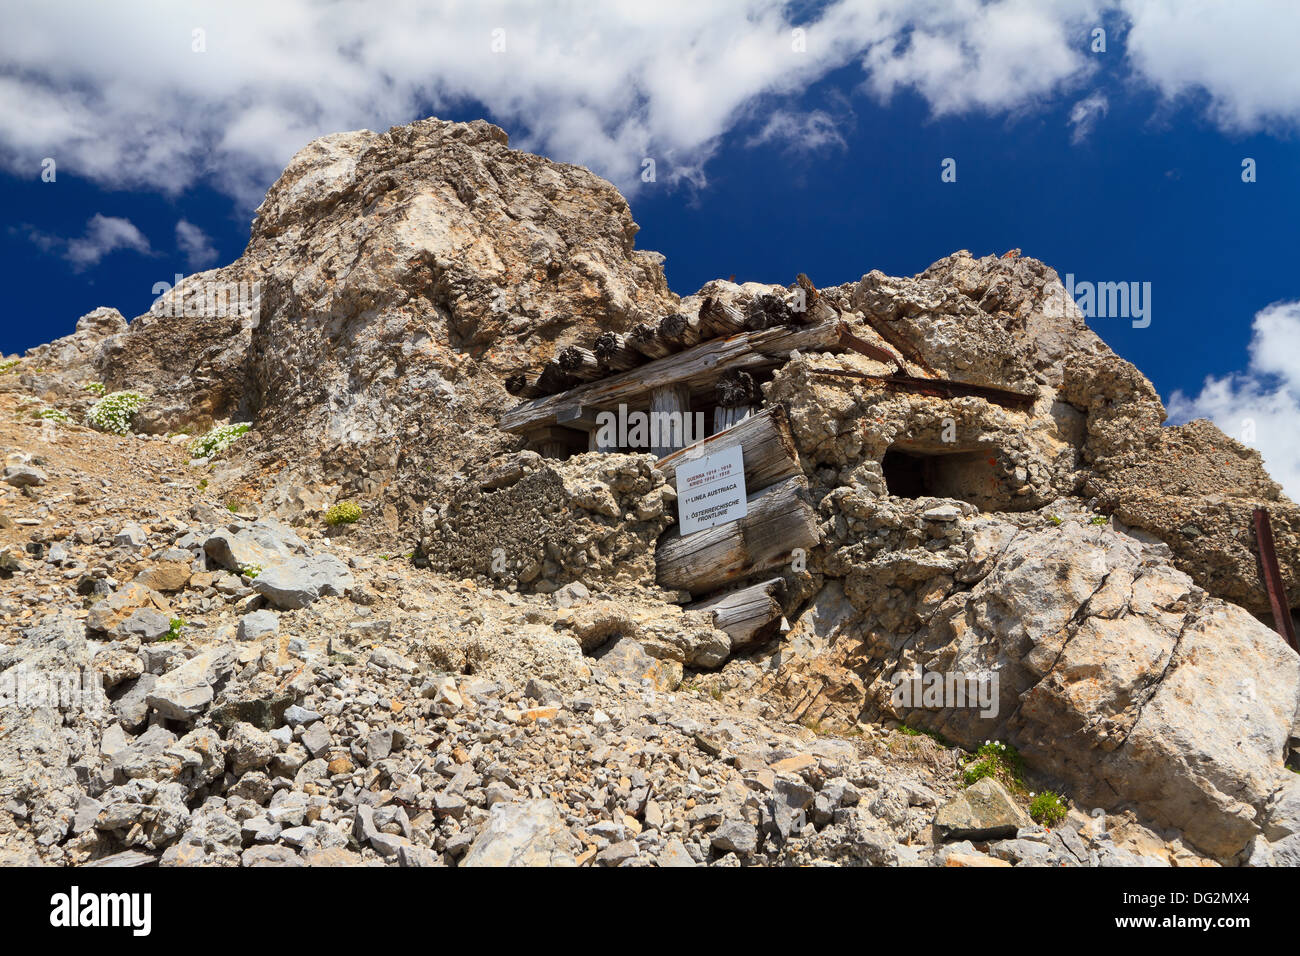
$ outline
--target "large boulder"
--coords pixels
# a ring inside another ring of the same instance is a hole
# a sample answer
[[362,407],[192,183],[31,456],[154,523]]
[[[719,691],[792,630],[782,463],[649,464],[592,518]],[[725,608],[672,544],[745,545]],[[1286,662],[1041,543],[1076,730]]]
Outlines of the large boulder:
[[466,867],[571,867],[576,865],[575,853],[582,846],[567,826],[553,803],[545,798],[518,803],[498,804],[492,807],[487,822],[475,838],[460,865]]
[[1000,700],[992,717],[974,707],[902,708],[900,715],[972,748],[988,738],[1013,742],[1036,770],[1066,782],[1076,802],[1108,808],[1131,805],[1157,824],[1179,828],[1194,845],[1224,860],[1238,857],[1260,830],[1270,798],[1288,773],[1283,766],[1300,695],[1300,658],[1278,635],[1238,607],[1211,598],[1156,550],[1110,528],[1067,522],[1052,530],[1017,536],[1007,544],[993,568],[967,593],[954,593],[896,659],[899,670],[999,674]]

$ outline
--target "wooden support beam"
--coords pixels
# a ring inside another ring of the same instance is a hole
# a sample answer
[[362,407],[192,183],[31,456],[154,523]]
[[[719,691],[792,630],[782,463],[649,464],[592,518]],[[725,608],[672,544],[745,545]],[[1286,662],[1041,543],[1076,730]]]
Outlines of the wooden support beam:
[[576,379],[564,371],[556,360],[552,360],[543,367],[536,381],[536,386],[545,395],[551,395],[571,389],[578,383]]
[[537,384],[540,373],[535,371],[517,373],[509,376],[505,379],[504,386],[509,394],[525,399],[538,397],[545,394]]
[[742,450],[746,488],[751,494],[777,482],[803,474],[784,405],[775,404],[745,419],[726,431],[715,434],[658,461],[655,466],[675,488],[676,469],[684,462],[714,454],[739,445]]
[[747,305],[745,323],[746,329],[755,331],[787,325],[795,320],[795,315],[780,296],[768,292],[754,297]]
[[700,308],[699,319],[704,338],[731,336],[745,331],[745,316],[740,309],[713,296],[705,298]]
[[703,339],[707,337],[702,330],[698,317],[693,318],[681,313],[672,313],[661,318],[658,328],[658,335],[661,340],[673,346],[675,350],[681,350],[697,344]]
[[732,408],[754,406],[762,402],[761,392],[752,374],[742,370],[732,370],[721,375],[715,385],[715,404],[721,407]]
[[567,346],[557,354],[557,361],[561,369],[568,374],[581,381],[590,381],[601,378],[604,374],[593,352],[578,346]]
[[555,424],[557,410],[576,404],[592,411],[616,410],[619,404],[644,407],[649,403],[649,396],[656,388],[681,384],[689,389],[693,400],[709,405],[714,384],[723,373],[733,369],[756,370],[771,368],[784,362],[793,351],[839,351],[844,349],[848,330],[840,320],[808,326],[786,326],[704,342],[685,351],[579,387],[568,392],[527,401],[502,414],[499,425],[508,432],[525,433],[534,428]]
[[749,645],[763,642],[778,635],[783,617],[783,609],[778,598],[785,590],[784,578],[775,577],[741,589],[726,592],[686,606],[687,611],[708,611],[713,614],[715,627],[726,632],[730,636],[733,650]]
[[685,446],[684,438],[690,429],[690,391],[682,386],[671,385],[658,388],[651,392],[650,407],[651,422],[657,421],[661,423],[654,437],[659,441],[650,450],[659,459]]
[[636,367],[644,363],[645,358],[628,344],[622,334],[614,332],[605,332],[598,337],[593,345],[593,351],[602,368],[609,371],[625,371]]
[[794,548],[811,549],[820,541],[816,514],[806,497],[807,481],[801,476],[764,488],[748,497],[747,517],[682,537],[675,527],[660,540],[656,555],[659,585],[667,588],[688,590],[693,594],[705,594],[755,573],[777,567],[790,561]]
[[718,433],[730,428],[751,416],[756,410],[756,406],[748,405],[733,407],[726,407],[719,405],[714,410],[713,433]]
[[825,300],[805,273],[799,273],[796,278],[796,283],[803,292],[805,308],[801,311],[795,311],[795,320],[805,323],[814,323],[836,317],[840,313]]
[[637,351],[651,359],[658,359],[671,355],[675,350],[671,345],[660,338],[658,332],[658,324],[642,322],[632,328],[626,338],[627,342]]

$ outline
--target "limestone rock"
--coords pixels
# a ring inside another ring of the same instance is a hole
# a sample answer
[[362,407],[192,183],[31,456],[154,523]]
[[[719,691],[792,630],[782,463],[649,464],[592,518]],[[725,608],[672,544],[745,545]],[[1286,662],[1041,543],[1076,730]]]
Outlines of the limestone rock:
[[1013,837],[1020,828],[1033,824],[1002,785],[992,778],[983,778],[964,790],[938,810],[934,819],[934,827],[940,839],[983,841]]
[[581,844],[567,828],[551,800],[540,799],[512,804],[497,804],[491,810],[487,821],[459,865],[467,867],[504,866],[576,866],[575,854]]

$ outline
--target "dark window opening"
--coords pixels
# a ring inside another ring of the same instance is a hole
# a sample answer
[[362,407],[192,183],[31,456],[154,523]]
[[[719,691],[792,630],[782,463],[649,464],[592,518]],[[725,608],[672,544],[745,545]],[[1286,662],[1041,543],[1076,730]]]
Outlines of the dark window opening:
[[998,462],[996,450],[988,448],[972,449],[968,446],[962,450],[942,450],[891,447],[886,453],[881,464],[888,494],[898,497],[913,498],[934,497],[966,501],[986,511],[1019,511],[1031,506],[1026,498],[1016,494],[1017,485],[1002,469]]
[[885,455],[882,461],[882,468],[888,493],[894,496],[911,498],[926,497],[932,494],[926,475],[926,464],[927,456],[913,454],[891,449]]

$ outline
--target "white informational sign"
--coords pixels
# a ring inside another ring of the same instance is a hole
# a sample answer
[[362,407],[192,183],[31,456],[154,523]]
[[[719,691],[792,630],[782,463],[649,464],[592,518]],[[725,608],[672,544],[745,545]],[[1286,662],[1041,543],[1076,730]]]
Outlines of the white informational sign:
[[709,456],[682,462],[676,472],[679,530],[683,536],[742,518],[747,514],[746,490],[742,447],[736,446]]

